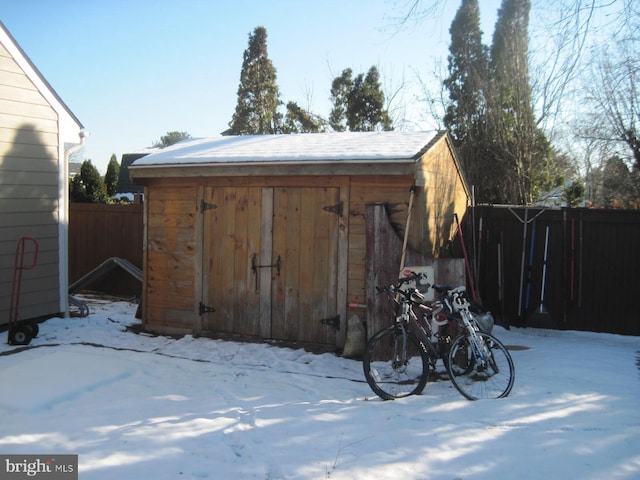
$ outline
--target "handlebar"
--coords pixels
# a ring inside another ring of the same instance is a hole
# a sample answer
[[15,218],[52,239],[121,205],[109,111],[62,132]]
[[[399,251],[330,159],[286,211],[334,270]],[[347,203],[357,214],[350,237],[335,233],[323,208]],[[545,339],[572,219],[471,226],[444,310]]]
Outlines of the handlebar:
[[[384,292],[388,292],[392,294],[398,293],[409,300],[413,289],[406,290],[402,290],[401,287],[406,284],[414,281],[418,281],[426,277],[424,273],[411,272],[411,274],[405,277],[398,279],[395,284],[391,284],[384,287],[376,287],[377,293],[380,294]],[[448,285],[434,285],[426,284],[426,288],[432,288],[443,297],[455,302],[459,306],[469,301],[466,298],[466,288],[464,285],[456,287],[452,287]]]
[[376,285],[376,290],[380,293],[397,288],[399,288],[404,284],[421,279],[422,278],[426,278],[426,275],[421,273],[412,272],[411,275],[404,277],[398,279],[395,284],[391,284],[383,287],[377,287]]
[[[395,284],[391,284],[384,287],[376,287],[377,293],[380,294],[384,292],[394,293],[398,293],[409,299],[413,289],[406,290],[402,290],[401,287],[406,284],[423,279],[427,278],[425,274],[415,272],[411,272],[411,274],[407,276],[398,279]],[[425,288],[429,288],[431,285],[427,283]]]
[[412,272],[410,272],[412,273],[408,276],[398,279],[397,284],[399,286],[403,284],[413,282],[411,281],[416,281],[423,278],[426,278],[426,275],[422,273]]

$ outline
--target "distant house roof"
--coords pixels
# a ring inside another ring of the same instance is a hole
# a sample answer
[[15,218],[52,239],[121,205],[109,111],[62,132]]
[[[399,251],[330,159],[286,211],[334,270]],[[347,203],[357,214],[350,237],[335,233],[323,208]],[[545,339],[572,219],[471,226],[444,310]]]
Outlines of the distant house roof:
[[345,132],[323,133],[268,135],[223,136],[211,138],[186,140],[136,160],[133,167],[197,164],[203,165],[222,164],[248,164],[291,163],[306,164],[340,162],[414,161],[421,156],[431,143],[445,133],[436,131],[416,132],[393,132]]
[[70,179],[71,178],[73,178],[77,173],[78,175],[81,171],[82,163],[76,162],[69,162],[68,167],[69,165],[68,171]]
[[116,192],[120,194],[133,193],[143,193],[144,188],[139,185],[134,185],[131,180],[129,173],[129,166],[135,161],[150,154],[159,150],[156,148],[147,148],[149,149],[144,149],[137,152],[123,154],[119,170],[119,175],[117,185]]

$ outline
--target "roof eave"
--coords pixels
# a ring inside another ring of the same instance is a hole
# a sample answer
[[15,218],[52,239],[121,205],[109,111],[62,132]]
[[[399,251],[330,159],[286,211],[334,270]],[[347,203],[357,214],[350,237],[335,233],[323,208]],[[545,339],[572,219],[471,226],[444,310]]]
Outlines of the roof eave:
[[415,170],[416,160],[412,158],[378,160],[366,159],[331,161],[322,160],[288,161],[257,161],[212,163],[189,163],[138,165],[134,164],[129,167],[130,174],[133,179],[156,178],[172,177],[176,178],[216,176],[284,176],[317,175],[412,175]]

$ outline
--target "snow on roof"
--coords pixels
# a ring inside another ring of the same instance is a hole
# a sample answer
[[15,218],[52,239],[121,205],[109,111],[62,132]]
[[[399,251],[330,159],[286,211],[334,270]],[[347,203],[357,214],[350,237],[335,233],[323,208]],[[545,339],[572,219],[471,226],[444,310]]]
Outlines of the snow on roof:
[[322,163],[340,161],[414,160],[420,155],[428,144],[438,135],[439,131],[405,132],[347,132],[261,135],[225,136],[200,139],[188,139],[139,159],[134,162],[133,167],[159,165],[186,164],[207,164],[293,162]]
[[149,154],[159,152],[163,149],[159,147],[143,147],[138,149],[131,151],[126,152],[125,154]]

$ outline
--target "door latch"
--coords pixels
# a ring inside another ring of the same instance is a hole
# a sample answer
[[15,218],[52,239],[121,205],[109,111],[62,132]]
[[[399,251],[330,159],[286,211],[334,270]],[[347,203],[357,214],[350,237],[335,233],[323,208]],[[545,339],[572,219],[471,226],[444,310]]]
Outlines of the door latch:
[[276,268],[277,276],[280,276],[281,266],[281,255],[278,256],[275,264],[267,265],[259,265],[257,262],[257,255],[253,254],[251,262],[251,268],[255,276],[255,288],[258,292],[258,269],[263,268]]
[[276,268],[277,272],[277,275],[280,276],[281,264],[281,258],[282,257],[278,256],[275,264],[265,265],[258,265],[257,262],[257,257],[255,253],[252,257],[252,271],[257,274],[257,269],[262,268]]

